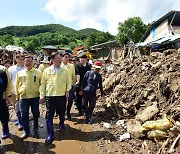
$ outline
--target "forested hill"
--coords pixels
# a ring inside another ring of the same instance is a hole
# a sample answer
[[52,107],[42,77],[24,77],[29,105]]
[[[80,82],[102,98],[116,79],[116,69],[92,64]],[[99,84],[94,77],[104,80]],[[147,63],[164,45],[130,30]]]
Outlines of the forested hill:
[[48,24],[46,25],[28,26],[10,26],[0,29],[0,36],[8,34],[19,37],[20,36],[30,36],[37,35],[37,34],[49,32],[54,33],[58,33],[65,36],[72,36],[78,34],[78,33],[83,34],[96,34],[100,32],[101,31],[95,30],[97,29],[88,28],[77,31],[71,28],[64,26],[60,24]]
[[23,47],[28,50],[40,50],[43,46],[48,45],[53,45],[59,48],[63,47],[67,48],[72,49],[77,46],[84,45],[87,47],[98,44],[113,40],[114,40],[114,36],[107,32],[102,32],[95,29],[89,28],[84,29],[80,30],[75,30],[71,28],[64,26],[60,24],[47,24],[47,25],[25,26],[10,26],[3,28],[0,29],[0,46],[13,45],[19,46]]
[[84,34],[96,34],[101,32],[97,30],[92,28],[85,28],[87,29],[82,29],[78,31],[79,33]]

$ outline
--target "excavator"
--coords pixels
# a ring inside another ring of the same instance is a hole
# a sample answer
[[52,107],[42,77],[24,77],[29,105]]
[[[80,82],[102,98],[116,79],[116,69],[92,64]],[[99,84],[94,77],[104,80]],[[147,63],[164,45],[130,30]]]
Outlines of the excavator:
[[83,52],[85,53],[88,58],[88,59],[92,60],[94,56],[89,50],[88,52],[88,49],[84,46],[78,46],[80,47],[75,47],[73,51],[74,55],[78,57],[79,54]]

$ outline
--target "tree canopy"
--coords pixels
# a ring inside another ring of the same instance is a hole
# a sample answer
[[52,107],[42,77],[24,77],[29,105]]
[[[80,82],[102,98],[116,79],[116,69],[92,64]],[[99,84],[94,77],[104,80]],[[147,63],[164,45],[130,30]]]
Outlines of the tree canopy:
[[102,32],[95,29],[90,28],[84,29],[77,31],[59,24],[47,24],[49,25],[29,26],[10,26],[0,29],[0,46],[5,46],[9,44],[23,47],[28,50],[34,51],[35,50],[40,50],[43,46],[48,45],[53,45],[59,48],[64,47],[62,48],[66,48],[73,49],[74,47],[83,45],[87,47],[112,40],[114,40],[114,36],[110,34],[107,32]]
[[143,22],[140,17],[134,17],[132,18],[128,18],[124,23],[120,24],[119,25],[118,29],[118,33],[116,37],[117,42],[121,44],[127,44],[130,40],[134,42],[134,43],[138,43],[144,34],[147,29],[148,26],[145,24]]

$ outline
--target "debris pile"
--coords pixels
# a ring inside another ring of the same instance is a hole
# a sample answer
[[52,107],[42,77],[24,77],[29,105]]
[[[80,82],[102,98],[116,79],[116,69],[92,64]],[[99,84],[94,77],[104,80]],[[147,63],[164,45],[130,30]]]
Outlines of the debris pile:
[[[113,64],[108,64],[104,69],[104,80],[103,85],[105,93],[105,101],[106,105],[115,111],[119,117],[123,116],[134,117],[140,121],[140,122],[144,122],[151,119],[154,115],[158,115],[160,117],[164,114],[170,115],[173,119],[180,120],[180,83],[180,50],[171,49],[173,50],[167,50],[162,53],[158,52],[154,52],[149,55],[151,56],[144,56],[133,61],[129,61],[126,59],[118,63],[116,62]],[[108,70],[105,69],[108,68]]]
[[[180,50],[170,49],[163,52],[154,52],[147,56],[143,56],[132,61],[127,59],[120,61],[115,61],[108,64],[104,64],[104,67],[102,71],[104,79],[103,84],[105,96],[104,99],[98,98],[98,104],[106,103],[104,114],[109,115],[102,119],[109,122],[111,126],[110,132],[115,135],[117,140],[123,141],[123,137],[129,133],[127,138],[132,140],[122,142],[119,146],[126,144],[126,147],[132,147],[132,150],[122,147],[126,153],[128,149],[129,153],[133,151],[138,153],[139,150],[149,152],[163,153],[166,152],[180,152],[178,141],[180,132],[180,124],[179,126],[180,117]],[[121,127],[122,120],[125,124],[125,127]],[[104,117],[100,112],[98,115]],[[113,121],[112,117],[115,117]],[[110,120],[108,121],[108,116]]]
[[3,64],[4,61],[8,59],[14,60],[13,59],[13,52],[8,51],[1,48],[0,49],[0,64]]

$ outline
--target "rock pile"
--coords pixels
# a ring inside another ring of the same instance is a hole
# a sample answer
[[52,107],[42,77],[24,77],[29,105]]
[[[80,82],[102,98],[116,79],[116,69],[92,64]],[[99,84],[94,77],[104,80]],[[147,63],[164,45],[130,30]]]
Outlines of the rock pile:
[[[97,104],[97,108],[105,103],[105,111],[96,111],[97,115],[95,121],[101,120],[110,123],[109,132],[115,136],[116,140],[119,140],[125,134],[130,133],[131,139],[121,142],[113,142],[109,144],[104,144],[104,149],[112,149],[111,153],[120,148],[120,153],[170,153],[179,153],[180,151],[178,141],[180,137],[179,133],[180,133],[180,87],[180,50],[170,49],[172,50],[167,50],[162,53],[158,52],[154,52],[147,56],[143,56],[132,61],[127,59],[120,61],[116,61],[109,63],[105,63],[102,72],[104,78],[103,83],[104,91],[105,95],[104,99],[99,97]],[[152,131],[148,131],[145,136],[142,129],[146,122],[151,123],[150,127],[152,128]],[[168,127],[168,131],[163,132],[165,135],[158,129],[154,130],[157,126],[164,129],[163,121],[167,124],[168,123],[172,127]],[[125,127],[117,126],[118,122],[123,120]],[[155,137],[163,137],[163,141]],[[170,119],[167,123],[166,116]],[[157,125],[156,125],[157,122],[163,122]],[[152,123],[148,121],[152,119]],[[151,124],[155,124],[153,128]],[[151,138],[147,137],[151,134]],[[165,118],[166,120],[160,120]]]
[[179,120],[180,116],[180,70],[180,50],[170,49],[172,50],[167,50],[162,53],[158,52],[154,52],[149,55],[151,56],[144,56],[140,58],[130,61],[126,59],[118,63],[116,62],[112,64],[106,64],[106,65],[103,71],[104,76],[104,80],[103,85],[105,93],[105,101],[108,107],[110,106],[112,110],[113,108],[119,116],[127,116],[136,117],[139,121],[144,122],[150,119],[155,115],[161,116],[164,114],[171,115],[174,119]]

